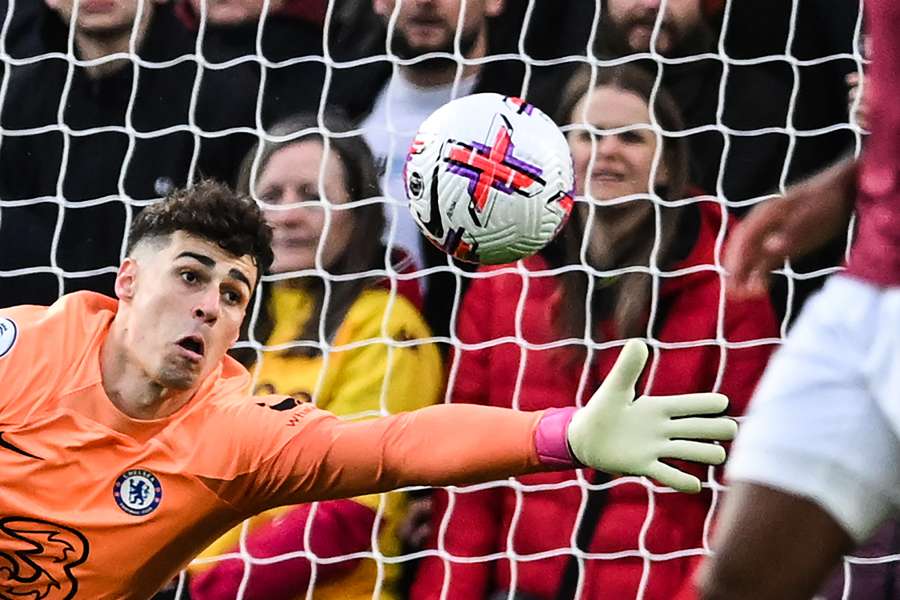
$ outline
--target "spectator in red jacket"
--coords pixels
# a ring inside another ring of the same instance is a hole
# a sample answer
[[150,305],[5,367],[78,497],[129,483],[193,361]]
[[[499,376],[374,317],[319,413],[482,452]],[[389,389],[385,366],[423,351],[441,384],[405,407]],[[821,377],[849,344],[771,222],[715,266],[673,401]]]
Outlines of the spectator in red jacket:
[[[524,261],[525,271],[501,267],[484,268],[473,282],[460,311],[457,334],[466,347],[455,356],[452,401],[533,409],[568,405],[586,400],[610,368],[625,337],[648,337],[656,344],[653,363],[641,383],[643,394],[668,394],[717,389],[729,395],[731,413],[740,415],[769,357],[778,330],[771,305],[765,299],[737,302],[725,297],[715,264],[730,227],[719,203],[708,197],[673,203],[686,197],[688,154],[682,137],[663,138],[649,123],[655,121],[664,132],[681,130],[680,116],[671,97],[660,88],[650,109],[654,78],[626,65],[602,71],[591,88],[589,72],[577,74],[566,91],[561,122],[570,124],[568,134],[576,172],[576,192],[581,198],[566,229],[550,249]],[[516,598],[542,599],[571,598],[580,587],[582,598],[626,598],[669,599],[675,595],[706,546],[705,523],[714,497],[710,488],[695,496],[674,493],[645,480],[623,478],[608,482],[599,473],[570,471],[521,477],[516,484],[453,492],[449,504],[445,491],[436,496],[431,545],[443,551],[422,561],[412,592],[413,599],[438,598],[447,585],[450,599],[504,597],[513,589]],[[575,546],[594,555],[580,563],[574,555]],[[561,274],[547,272],[566,265],[574,268]],[[500,553],[506,558],[470,560]]]

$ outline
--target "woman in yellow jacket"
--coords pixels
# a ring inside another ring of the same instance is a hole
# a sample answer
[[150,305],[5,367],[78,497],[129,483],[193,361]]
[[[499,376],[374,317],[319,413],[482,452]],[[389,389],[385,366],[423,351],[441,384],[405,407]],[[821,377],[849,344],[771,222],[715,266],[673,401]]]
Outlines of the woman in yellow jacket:
[[[363,418],[416,409],[440,401],[443,383],[441,359],[428,328],[413,302],[417,295],[415,279],[392,285],[385,272],[403,270],[381,243],[385,220],[373,158],[361,137],[324,137],[315,131],[316,119],[303,116],[281,122],[270,133],[271,137],[301,136],[262,144],[247,156],[239,177],[239,188],[262,201],[273,232],[274,262],[271,275],[263,284],[257,317],[249,319],[247,338],[258,343],[245,345],[243,360],[252,366],[258,393],[290,394],[297,401],[309,401],[346,418]],[[256,516],[216,541],[192,566],[191,597],[196,600],[243,597],[271,600],[305,598],[310,586],[316,599],[393,598],[400,565],[390,559],[401,550],[396,531],[407,501],[402,491],[277,509]],[[329,117],[329,129],[347,131],[347,125]]]

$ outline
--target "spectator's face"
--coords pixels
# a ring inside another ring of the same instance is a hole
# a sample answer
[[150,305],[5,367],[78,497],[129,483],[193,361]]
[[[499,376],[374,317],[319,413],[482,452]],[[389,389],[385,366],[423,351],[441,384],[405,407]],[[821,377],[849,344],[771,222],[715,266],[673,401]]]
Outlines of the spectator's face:
[[[633,198],[617,204],[606,204],[602,202],[636,194],[645,195],[650,188],[651,172],[657,145],[656,135],[649,129],[631,127],[651,123],[647,104],[640,95],[613,87],[605,86],[596,88],[576,105],[570,119],[571,123],[587,123],[601,130],[624,129],[618,133],[596,134],[596,142],[592,145],[590,132],[577,129],[567,133],[576,175],[576,193],[583,195],[587,186],[592,198],[601,202],[592,215],[589,205],[580,202],[577,210],[581,211],[582,219],[591,229],[588,238],[587,252],[592,264],[598,268],[618,267],[623,249],[646,238],[648,227],[652,225],[654,217],[653,202],[646,198]],[[665,185],[668,180],[668,169],[660,162],[655,179],[657,185]]]
[[[70,23],[76,2],[78,7],[77,28],[79,32],[101,36],[112,36],[127,33],[132,29],[139,8],[139,0],[46,0],[47,6],[56,11],[65,23]],[[156,0],[144,0],[143,5],[144,17],[151,15]]]
[[[257,21],[262,13],[263,5],[263,0],[189,0],[196,14],[201,15],[202,5],[206,3],[206,18],[209,23],[223,25],[230,25]],[[268,14],[271,14],[282,7],[284,0],[270,0]]]
[[[257,196],[271,206],[265,209],[266,218],[273,230],[273,243],[274,261],[271,271],[278,273],[316,268],[316,252],[322,244],[321,257],[323,267],[328,268],[334,264],[348,245],[354,228],[352,211],[339,207],[351,199],[346,186],[345,170],[338,156],[332,151],[325,157],[324,147],[317,139],[307,139],[280,149],[273,154],[259,176],[256,191]],[[319,186],[320,172],[324,167],[321,191]]]
[[[634,52],[649,51],[652,32],[663,0],[607,0],[608,18],[621,32],[627,45]],[[704,26],[703,17],[700,0],[667,0],[655,48],[660,54],[668,55],[692,32]]]
[[253,258],[247,255],[236,257],[213,242],[178,230],[159,244],[153,241],[141,242],[123,263],[117,276],[115,288],[127,321],[125,333],[130,362],[135,363],[151,380],[167,389],[188,390],[198,384],[217,366],[228,349],[237,339],[257,274]]
[[500,14],[503,8],[503,0],[373,0],[374,10],[387,21],[391,17],[396,5],[397,15],[396,24],[393,33],[393,51],[403,58],[411,58],[430,52],[453,52],[459,16],[464,4],[465,8],[460,39],[460,48],[464,56],[468,54],[478,37],[485,28],[486,18]]
[[[597,88],[577,102],[569,121],[577,126],[567,134],[574,165],[576,180],[576,193],[584,195],[589,191],[593,199],[608,200],[634,194],[647,194],[650,188],[651,170],[657,146],[657,137],[653,130],[649,129],[650,117],[646,102],[637,94],[616,88],[603,86]],[[668,171],[661,158],[656,175],[656,185],[665,185],[668,179]],[[586,123],[599,130],[627,128],[617,133],[595,133],[593,145],[591,133],[583,127]]]

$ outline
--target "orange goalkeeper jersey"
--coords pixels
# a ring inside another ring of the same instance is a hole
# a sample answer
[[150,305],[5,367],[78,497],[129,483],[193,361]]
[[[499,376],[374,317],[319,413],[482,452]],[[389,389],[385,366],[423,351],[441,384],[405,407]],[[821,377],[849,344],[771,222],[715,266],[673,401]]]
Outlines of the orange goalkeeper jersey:
[[148,598],[217,537],[253,513],[282,504],[358,495],[416,483],[442,484],[484,480],[542,469],[533,438],[542,413],[518,413],[485,407],[439,406],[376,420],[345,422],[326,412],[284,397],[247,397],[248,373],[228,357],[204,380],[194,398],[174,415],[158,420],[134,420],[115,409],[102,387],[99,353],[118,306],[114,300],[90,292],[66,295],[49,308],[30,306],[0,310],[0,596],[39,600]]

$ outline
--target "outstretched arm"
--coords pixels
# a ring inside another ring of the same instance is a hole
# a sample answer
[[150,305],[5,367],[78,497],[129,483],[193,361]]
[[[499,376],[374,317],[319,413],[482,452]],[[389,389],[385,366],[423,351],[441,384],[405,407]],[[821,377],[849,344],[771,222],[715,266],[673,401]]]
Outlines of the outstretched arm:
[[412,485],[438,486],[486,481],[546,470],[567,469],[580,464],[605,471],[649,476],[680,491],[699,492],[701,481],[666,464],[660,459],[673,458],[718,465],[726,459],[723,447],[699,440],[731,440],[736,433],[736,423],[729,418],[704,416],[723,412],[728,400],[718,393],[634,398],[634,386],[645,364],[648,352],[644,343],[634,340],[627,343],[611,373],[584,408],[527,412],[473,405],[440,405],[381,419],[349,423],[312,408],[297,416],[304,426],[279,455],[278,464],[291,463],[291,474],[274,486],[274,504],[362,495]]
[[347,422],[320,411],[311,412],[302,419],[312,419],[287,447],[280,458],[296,461],[289,485],[290,502],[349,497],[385,491],[409,485],[435,485],[465,484],[501,478],[516,474],[540,470],[543,466],[534,446],[535,433],[544,413],[530,413],[483,406],[438,405],[379,419]]

